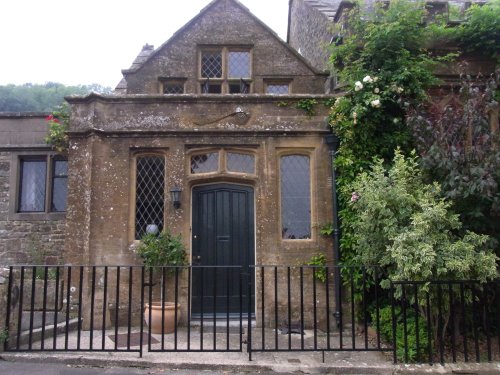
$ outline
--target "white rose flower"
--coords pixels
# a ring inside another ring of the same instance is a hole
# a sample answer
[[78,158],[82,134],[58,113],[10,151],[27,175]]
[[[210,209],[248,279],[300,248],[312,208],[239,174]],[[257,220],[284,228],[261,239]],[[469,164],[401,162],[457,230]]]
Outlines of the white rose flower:
[[403,92],[404,92],[404,88],[401,87],[397,87],[396,91],[399,95],[400,94]]
[[361,91],[359,90],[363,89],[363,84],[359,81],[358,80],[355,84],[355,91]]
[[380,90],[378,87],[374,89],[374,93],[378,94],[380,91]]
[[378,81],[378,77],[373,77],[373,82],[377,82]]
[[363,82],[368,83],[372,83],[373,81],[373,79],[368,75],[363,78]]
[[370,103],[372,107],[376,108],[380,108],[381,104],[379,99],[376,99],[370,102]]

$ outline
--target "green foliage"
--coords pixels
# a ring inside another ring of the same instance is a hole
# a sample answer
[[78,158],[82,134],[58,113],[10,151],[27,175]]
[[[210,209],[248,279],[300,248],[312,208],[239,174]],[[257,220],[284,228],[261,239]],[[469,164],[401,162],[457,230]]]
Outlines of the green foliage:
[[311,266],[315,266],[314,271],[314,277],[318,280],[322,282],[326,282],[327,276],[327,267],[326,269],[327,263],[326,257],[323,253],[319,253],[317,254],[312,256],[307,264],[307,265]]
[[163,232],[157,235],[153,234],[145,234],[141,239],[141,243],[137,249],[138,254],[143,258],[144,265],[148,267],[167,266],[182,266],[187,264],[186,257],[186,250],[181,238],[181,235],[175,236],[165,229]]
[[478,52],[486,56],[493,58],[498,62],[499,57],[500,29],[500,0],[493,0],[483,5],[474,4],[467,10],[465,21],[456,29],[456,38],[462,48],[467,52]]
[[347,24],[348,33],[344,35],[343,44],[336,46],[332,49],[331,61],[340,74],[341,81],[350,84],[367,75],[377,76],[384,83],[392,83],[398,87],[404,87],[407,95],[414,97],[425,97],[425,87],[436,81],[431,71],[436,62],[425,48],[440,29],[435,26],[430,33],[423,21],[425,14],[425,10],[421,3],[402,0],[394,0],[387,8],[382,2],[373,9],[365,11],[360,7],[355,7],[349,12]]
[[298,109],[305,111],[308,116],[313,116],[315,113],[315,108],[316,104],[318,104],[316,100],[314,99],[302,99],[297,102],[296,107]]
[[[350,202],[356,217],[348,223],[355,234],[353,246],[355,257],[359,264],[379,266],[383,268],[385,277],[395,280],[421,280],[476,279],[484,282],[497,276],[496,263],[498,258],[485,245],[489,237],[467,231],[462,234],[462,226],[458,216],[450,211],[451,203],[440,197],[440,189],[437,183],[430,185],[423,182],[420,170],[415,156],[405,159],[400,152],[396,151],[393,167],[386,171],[382,160],[376,161],[370,172],[362,172],[350,186],[357,198]],[[388,281],[384,280],[381,285],[388,288]]]
[[498,86],[497,81],[493,78],[485,81],[464,76],[458,92],[448,97],[448,102],[443,105],[442,99],[427,102],[415,108],[410,113],[408,124],[412,127],[418,151],[421,156],[421,166],[427,181],[438,181],[442,187],[442,195],[453,202],[453,209],[460,215],[464,228],[489,235],[495,240],[492,244],[500,255],[500,233],[498,225],[500,214],[500,151],[496,145],[499,141],[498,136],[493,133],[490,126],[490,118],[492,111],[498,104],[494,96]]
[[48,144],[52,146],[57,152],[62,153],[68,152],[67,151],[69,143],[69,139],[67,133],[66,133],[69,127],[69,109],[68,104],[64,103],[55,109],[52,115],[49,115],[46,119],[48,123],[48,133],[44,140]]
[[[416,336],[417,328],[416,319],[418,319],[414,309],[408,308],[406,312],[406,335],[408,355],[408,362],[412,362],[425,357],[425,352],[428,346],[427,324],[423,319],[419,319],[418,324],[418,332],[419,340],[418,344],[419,352],[417,358],[417,343]],[[399,361],[405,361],[405,343],[404,316],[401,307],[395,307],[396,327],[396,353]],[[393,342],[393,329],[392,310],[391,306],[385,306],[379,310],[379,324],[381,337],[388,342]],[[376,312],[372,312],[372,322],[376,322]]]
[[4,329],[0,330],[0,345],[3,345],[7,340],[8,342],[8,337],[9,335],[8,330]]
[[389,7],[384,8],[382,3],[366,13],[359,7],[355,7],[348,15],[346,32],[339,30],[343,34],[343,44],[333,47],[331,60],[347,90],[346,95],[336,100],[332,108],[329,119],[334,132],[340,137],[341,143],[336,159],[336,165],[338,172],[339,199],[342,236],[341,241],[343,262],[350,265],[353,261],[353,234],[349,223],[356,218],[349,204],[352,192],[348,186],[358,174],[370,167],[373,157],[379,157],[388,162],[394,157],[394,151],[398,146],[405,154],[413,148],[411,132],[406,123],[407,110],[416,102],[426,98],[426,90],[437,81],[433,74],[433,70],[439,59],[431,55],[427,48],[432,38],[443,32],[444,26],[436,23],[427,28],[423,22],[425,11],[421,3],[397,0],[390,2]]
[[333,224],[331,223],[326,223],[319,228],[320,233],[325,236],[330,236],[332,235],[334,231]]
[[27,83],[23,85],[10,85],[0,86],[0,112],[24,112],[28,111],[43,112],[49,112],[64,103],[64,97],[71,95],[85,95],[92,91],[103,93],[109,93],[113,90],[108,87],[104,87],[96,84],[90,85],[66,86],[59,83],[49,82],[44,84],[35,84]]

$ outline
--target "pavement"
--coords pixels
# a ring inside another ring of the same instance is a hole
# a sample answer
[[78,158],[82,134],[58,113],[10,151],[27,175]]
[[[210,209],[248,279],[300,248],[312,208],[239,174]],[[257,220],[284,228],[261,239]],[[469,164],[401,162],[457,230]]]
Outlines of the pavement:
[[[58,334],[55,340],[51,337],[45,339],[44,346],[45,350],[54,348],[54,343],[57,351],[41,351],[41,341],[32,342],[33,351],[23,352],[0,352],[0,360],[23,363],[64,364],[74,366],[149,368],[176,370],[218,371],[230,373],[287,373],[310,374],[479,374],[500,374],[500,363],[463,363],[440,365],[393,365],[391,353],[373,351],[277,352],[253,352],[250,362],[245,341],[241,344],[242,351],[228,352],[220,351],[203,352],[199,351],[189,352],[162,352],[162,345],[164,350],[175,350],[173,334],[165,335],[163,343],[161,335],[151,334],[151,350],[148,350],[148,339],[144,340],[143,353],[142,358],[138,352],[121,352],[112,350],[129,345],[134,351],[139,349],[137,340],[122,341],[125,331],[121,330],[117,338],[113,329],[104,332],[94,331],[91,336],[89,331],[82,331],[79,337],[74,331],[67,334]],[[223,333],[210,336],[210,332],[200,332],[194,329],[187,335],[183,328],[177,334],[177,349],[185,349],[189,347],[196,350],[200,350],[200,338],[203,337],[203,350],[223,350],[228,346],[236,351],[240,346],[240,335]],[[288,341],[288,335],[274,335],[272,330],[265,335],[266,341],[263,345],[267,348],[273,347],[274,339],[279,339],[279,348],[286,348]],[[94,349],[103,348],[110,351],[91,352],[87,351],[65,351],[63,349],[75,350],[78,346],[84,350],[92,343]],[[292,335],[292,348],[300,347],[301,335]],[[306,348],[311,348],[313,337],[306,331],[304,344]],[[27,344],[21,344],[20,349],[28,350]],[[257,346],[262,338],[255,337]],[[313,339],[321,344],[321,337]],[[189,336],[189,343],[185,340]]]

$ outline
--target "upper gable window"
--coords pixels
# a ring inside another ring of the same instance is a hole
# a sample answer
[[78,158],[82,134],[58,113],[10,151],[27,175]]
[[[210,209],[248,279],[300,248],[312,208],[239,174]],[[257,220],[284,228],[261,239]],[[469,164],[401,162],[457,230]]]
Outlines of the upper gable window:
[[229,74],[229,78],[250,78],[250,54],[248,51],[240,52],[231,52],[230,50],[228,57]]
[[176,78],[162,78],[164,79],[160,79],[161,87],[160,91],[164,94],[183,94],[184,92],[184,86],[186,79]]
[[284,79],[274,80],[275,79],[269,80],[265,79],[264,81],[265,85],[265,90],[266,94],[285,95],[290,93],[290,86],[291,80],[282,80]]
[[200,86],[200,92],[207,94],[221,94],[225,93],[236,94],[243,94],[250,93],[252,76],[251,67],[251,53],[250,49],[231,47],[211,47],[206,49],[201,50],[200,68],[199,72]]

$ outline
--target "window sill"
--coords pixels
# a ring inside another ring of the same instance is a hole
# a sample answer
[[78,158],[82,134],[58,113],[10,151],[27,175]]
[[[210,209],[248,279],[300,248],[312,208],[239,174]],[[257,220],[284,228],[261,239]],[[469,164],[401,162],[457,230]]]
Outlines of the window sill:
[[8,216],[10,220],[23,221],[61,221],[66,219],[66,212],[53,212],[47,213],[49,212],[19,212],[17,213],[12,213]]

